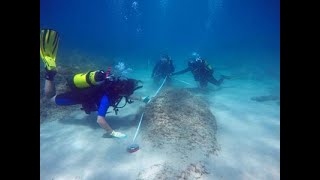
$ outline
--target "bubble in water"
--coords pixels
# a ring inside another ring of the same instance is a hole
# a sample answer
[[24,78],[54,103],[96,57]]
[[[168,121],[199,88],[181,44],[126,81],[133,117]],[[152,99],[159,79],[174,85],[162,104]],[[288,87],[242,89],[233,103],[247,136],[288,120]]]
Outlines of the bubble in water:
[[160,0],[160,4],[161,8],[163,14],[166,14],[167,4],[168,6],[168,0]]
[[140,33],[142,31],[141,27],[139,27],[136,29],[137,33]]
[[119,59],[118,63],[114,66],[113,73],[116,76],[126,76],[133,71],[133,69],[126,66],[124,62],[123,61]]
[[139,5],[137,1],[133,1],[132,6],[133,9],[137,11]]
[[208,8],[209,14],[208,19],[206,24],[206,28],[209,29],[210,29],[210,28],[215,20],[216,20],[217,13],[218,11],[219,10],[223,8],[223,1],[221,0],[208,0]]

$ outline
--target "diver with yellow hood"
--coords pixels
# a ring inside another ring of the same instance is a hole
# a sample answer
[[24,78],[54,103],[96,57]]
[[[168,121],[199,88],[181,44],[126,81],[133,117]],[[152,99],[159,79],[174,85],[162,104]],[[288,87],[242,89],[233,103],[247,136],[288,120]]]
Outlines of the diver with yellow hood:
[[111,137],[120,138],[126,137],[126,135],[120,132],[115,131],[110,127],[105,118],[108,109],[111,105],[117,115],[118,110],[118,106],[122,99],[125,98],[125,103],[124,107],[127,103],[131,103],[135,100],[139,100],[145,102],[149,102],[149,97],[137,97],[133,96],[134,91],[142,87],[141,82],[137,80],[113,76],[110,72],[110,69],[106,72],[102,70],[92,71],[85,73],[76,74],[72,78],[68,80],[68,84],[70,91],[57,95],[55,89],[54,78],[57,72],[56,67],[56,58],[59,42],[59,35],[56,31],[49,29],[42,29],[40,35],[40,55],[45,65],[46,74],[45,75],[45,96],[50,99],[58,105],[65,106],[80,104],[82,105],[82,109],[88,114],[93,111],[98,111],[97,122]]

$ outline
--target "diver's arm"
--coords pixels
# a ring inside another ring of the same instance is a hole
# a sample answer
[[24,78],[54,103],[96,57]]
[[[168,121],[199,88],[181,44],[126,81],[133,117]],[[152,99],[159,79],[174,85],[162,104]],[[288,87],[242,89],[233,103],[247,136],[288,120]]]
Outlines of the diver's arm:
[[106,121],[105,117],[103,116],[98,115],[97,120],[98,124],[104,129],[108,132],[106,133],[112,137],[119,138],[125,138],[126,136],[126,135],[120,132],[119,132],[112,130],[112,129]]
[[109,133],[111,133],[113,130],[106,121],[105,116],[109,107],[109,100],[107,96],[106,95],[101,98],[100,103],[98,110],[97,123],[104,129]]
[[105,118],[106,112],[107,114],[107,110],[109,107],[109,101],[107,96],[106,95],[101,98],[101,99],[98,111],[97,122],[102,128],[106,130],[108,134],[112,137],[118,138],[122,138],[126,137],[126,135],[120,132],[117,132],[112,129],[107,122]]
[[179,75],[187,72],[191,70],[189,67],[185,69],[177,72],[176,73],[172,73],[172,75]]
[[106,130],[107,132],[107,133],[111,134],[113,130],[106,121],[105,117],[103,116],[98,115],[97,118],[97,122],[100,126],[102,128]]
[[144,97],[140,96],[131,95],[130,97],[129,95],[129,99],[134,100],[139,100],[137,101],[145,102],[145,103],[149,100],[149,96]]
[[134,100],[142,101],[143,97],[142,96],[138,96],[133,95],[129,96],[129,99]]

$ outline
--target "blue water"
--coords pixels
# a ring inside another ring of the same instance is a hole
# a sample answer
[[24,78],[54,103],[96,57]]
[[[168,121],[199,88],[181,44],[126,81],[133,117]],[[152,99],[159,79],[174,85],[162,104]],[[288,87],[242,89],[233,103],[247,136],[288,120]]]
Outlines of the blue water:
[[[276,0],[245,0],[241,1],[231,0],[227,1],[221,0],[145,0],[98,0],[94,1],[84,0],[40,0],[40,29],[45,27],[56,29],[61,35],[62,41],[60,51],[66,48],[73,48],[90,53],[99,55],[128,56],[148,56],[155,57],[162,52],[167,52],[174,57],[181,54],[189,56],[192,51],[196,51],[206,57],[215,56],[224,56],[230,54],[252,53],[256,58],[270,54],[275,57],[279,57],[280,50],[280,2]],[[279,67],[279,58],[274,58],[265,62],[260,58],[259,63],[267,63]],[[238,59],[228,59],[229,63],[238,63]],[[180,62],[186,59],[175,59]],[[137,2],[136,8],[132,5]]]
[[[193,52],[197,52],[211,63],[216,69],[216,74],[241,75],[242,79],[226,81],[220,91],[212,91],[204,96],[211,104],[210,109],[215,112],[219,128],[217,140],[221,145],[221,153],[219,157],[215,157],[209,163],[214,175],[208,178],[229,179],[280,179],[280,143],[280,107],[274,102],[257,103],[249,100],[252,96],[273,95],[279,95],[280,91],[280,0],[134,0],[40,0],[40,29],[47,28],[55,29],[60,35],[60,40],[57,64],[61,64],[64,59],[59,57],[67,56],[76,50],[80,55],[90,55],[90,57],[104,57],[123,60],[134,68],[133,77],[144,80],[146,87],[141,92],[151,94],[157,89],[148,86],[152,83],[150,79],[151,67],[162,53],[168,53],[172,58],[176,66],[176,70],[180,70],[186,67],[188,58]],[[105,153],[106,148],[113,149],[125,147],[125,143],[107,139],[109,145],[99,149],[100,145],[106,142],[100,137],[103,130],[98,127],[91,130],[85,122],[80,127],[59,123],[69,118],[67,122],[78,122],[85,118],[76,113],[67,117],[47,117],[60,120],[41,125],[41,176],[48,179],[135,179],[138,173],[123,170],[127,161],[131,169],[140,158],[139,168],[131,171],[140,171],[144,163],[149,165],[147,152],[140,152],[133,160],[116,150],[109,155]],[[196,86],[191,74],[182,75],[177,77],[176,86],[185,87]],[[96,160],[86,164],[89,160],[80,158],[89,156],[96,153]],[[130,136],[134,134],[135,129],[121,129]],[[136,111],[129,109],[126,115],[132,119],[131,113]],[[76,152],[82,153],[80,157],[75,157]],[[91,117],[93,125],[96,117]],[[80,131],[87,134],[75,134]],[[103,166],[102,171],[97,165]],[[214,89],[211,84],[209,88]]]

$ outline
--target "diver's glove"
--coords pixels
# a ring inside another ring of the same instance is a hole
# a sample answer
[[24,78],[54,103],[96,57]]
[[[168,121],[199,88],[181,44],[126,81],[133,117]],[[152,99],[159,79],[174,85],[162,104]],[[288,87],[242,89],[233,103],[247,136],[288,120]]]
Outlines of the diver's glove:
[[53,81],[55,76],[57,72],[56,69],[54,69],[48,70],[46,67],[45,70],[46,71],[45,74],[45,79],[50,80],[48,81]]
[[110,135],[115,138],[125,138],[128,137],[124,134],[120,132],[117,132],[113,130]]
[[148,103],[150,100],[149,96],[145,96],[147,97],[142,97],[142,101],[145,103]]

